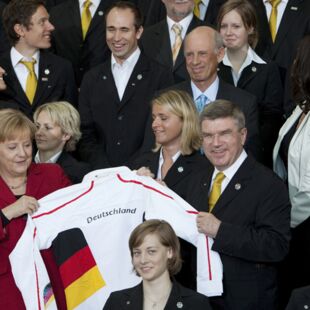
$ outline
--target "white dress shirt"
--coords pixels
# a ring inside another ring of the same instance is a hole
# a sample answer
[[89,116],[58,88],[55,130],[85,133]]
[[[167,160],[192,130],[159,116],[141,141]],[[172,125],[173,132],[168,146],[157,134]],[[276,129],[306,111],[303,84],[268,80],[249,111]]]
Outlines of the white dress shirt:
[[172,29],[173,25],[176,24],[180,25],[182,27],[181,38],[182,36],[182,41],[184,40],[186,33],[190,23],[191,22],[193,17],[193,13],[190,13],[190,14],[178,22],[173,21],[172,19],[167,16],[167,20],[169,32],[170,42],[171,48],[172,48],[175,42],[176,36],[175,32]]
[[[247,157],[247,154],[244,149],[238,158],[231,166],[226,169],[222,171],[224,173],[225,177],[223,180],[221,184],[221,193],[223,193],[223,192],[238,170],[244,161]],[[216,167],[213,173],[211,184],[209,191],[211,191],[215,178],[218,172],[220,172]]]
[[56,163],[62,152],[62,151],[59,152],[54,155],[46,161],[42,162],[40,158],[39,151],[37,151],[37,152],[34,159],[35,163]]
[[[288,3],[288,0],[282,0],[277,7],[277,20],[276,31],[278,31],[279,27],[281,21],[286,7]],[[268,0],[263,0],[264,4],[266,8],[266,12],[268,20],[269,21],[271,13],[272,7]]]
[[[161,170],[164,160],[162,151],[162,147],[160,150],[159,164],[158,167],[157,175],[157,179],[161,180],[162,178],[161,174]],[[181,154],[181,153],[179,150],[177,153],[172,156],[172,160],[174,164],[175,162]]]
[[200,20],[204,20],[206,15],[209,3],[209,0],[201,0],[201,4],[200,2],[199,7],[200,17],[199,15]]
[[117,63],[115,58],[112,53],[111,60],[111,68],[117,90],[118,92],[119,98],[121,101],[124,93],[130,77],[137,62],[141,53],[140,49],[138,48],[121,64]]
[[203,93],[191,80],[191,85],[193,96],[193,100],[196,101],[200,95],[204,94],[208,99],[207,103],[216,100],[217,92],[218,94],[219,83],[219,79],[217,76],[215,80]]
[[237,74],[233,69],[233,67],[227,55],[227,49],[226,49],[224,57],[222,61],[224,65],[231,67],[232,76],[233,76],[234,85],[237,86],[237,84],[244,69],[250,65],[251,65],[252,61],[253,61],[260,64],[266,64],[266,62],[256,54],[254,50],[250,47],[248,49],[246,58],[243,63],[239,70],[239,71]]
[[[91,0],[92,4],[89,7],[90,12],[92,17],[92,19],[100,3],[100,0]],[[83,5],[86,0],[79,0],[80,14],[81,17],[82,15],[82,14],[84,7]]]
[[34,66],[35,73],[38,80],[39,64],[39,60],[40,52],[38,51],[30,58],[25,57],[20,53],[13,47],[12,47],[10,52],[10,56],[13,68],[21,86],[25,93],[26,91],[26,85],[27,79],[29,72],[25,65],[19,62],[22,61],[30,61],[34,59],[36,62]]

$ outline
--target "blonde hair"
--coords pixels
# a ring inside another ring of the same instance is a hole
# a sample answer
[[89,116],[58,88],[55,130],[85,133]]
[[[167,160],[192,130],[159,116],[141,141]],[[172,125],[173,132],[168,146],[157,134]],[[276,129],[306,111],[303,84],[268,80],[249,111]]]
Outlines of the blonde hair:
[[18,110],[10,109],[0,109],[0,142],[3,142],[7,140],[13,139],[17,136],[25,134],[28,132],[32,141],[33,140],[36,128],[32,121],[28,117]]
[[[156,105],[168,107],[170,111],[181,119],[183,123],[182,127],[181,140],[181,145],[180,150],[182,155],[190,155],[194,151],[199,149],[202,141],[200,132],[199,123],[199,118],[197,110],[191,97],[187,92],[179,90],[169,90],[159,94],[157,97],[153,98],[152,102],[152,106]],[[156,144],[154,151],[158,151],[161,146],[160,144]]]
[[60,127],[63,133],[70,135],[70,139],[66,142],[65,147],[65,151],[74,151],[77,143],[81,137],[80,124],[80,116],[78,112],[69,102],[64,101],[55,102],[47,103],[42,105],[37,108],[34,114],[34,121],[36,122],[38,117],[41,112],[46,112],[52,121]]

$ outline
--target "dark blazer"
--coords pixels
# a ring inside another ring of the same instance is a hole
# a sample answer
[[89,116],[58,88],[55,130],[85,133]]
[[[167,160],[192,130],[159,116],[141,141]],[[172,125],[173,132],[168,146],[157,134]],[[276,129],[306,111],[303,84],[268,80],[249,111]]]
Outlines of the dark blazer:
[[30,118],[32,118],[32,116],[37,107],[48,102],[64,100],[69,102],[75,106],[77,103],[77,90],[74,79],[74,76],[71,64],[67,60],[43,50],[40,51],[39,68],[39,74],[37,88],[33,103],[31,105],[21,86],[13,68],[10,57],[10,52],[5,53],[0,59],[0,66],[4,68],[7,74],[4,77],[7,87],[5,91],[0,92],[0,107],[10,107],[19,109],[23,112]]
[[[219,253],[223,264],[223,271],[224,277],[223,282],[224,288],[223,299],[225,310],[262,310],[276,310],[275,304],[277,284],[277,273],[276,264],[282,260],[288,252],[290,235],[290,204],[286,186],[272,171],[255,161],[252,157],[248,156],[230,181],[211,212],[222,222],[211,248]],[[213,172],[213,168],[195,175],[190,181],[191,186],[188,190],[187,201],[199,211],[208,212],[208,194]]]
[[[186,68],[185,59],[183,52],[183,42],[178,55],[175,64],[173,65],[172,53],[169,34],[168,26],[166,18],[158,23],[145,29],[140,40],[139,39],[139,44],[147,56],[170,69],[173,74],[175,83],[190,79]],[[188,33],[195,28],[202,25],[207,25],[194,16],[188,28],[187,33]]]
[[[210,164],[206,157],[202,155],[199,151],[197,151],[189,155],[180,155],[172,166],[163,180],[166,184],[166,185],[180,196],[184,198],[187,192],[188,182],[189,177],[194,173],[209,166]],[[136,159],[134,163],[131,167],[133,169],[138,169],[143,166],[148,167],[155,176],[156,177],[158,172],[160,151],[155,152],[151,152],[145,153],[140,156]]]
[[286,310],[300,310],[309,309],[310,307],[310,286],[306,286],[294,290],[291,296],[288,304],[286,308]]
[[[207,297],[194,291],[184,287],[178,283],[174,281],[172,289],[166,305],[164,310],[175,310],[179,309],[186,310],[211,310],[208,299]],[[105,305],[103,310],[143,310],[143,292],[142,281],[140,284],[132,288],[126,289],[120,291],[112,292]]]
[[[246,145],[246,149],[252,153],[256,158],[261,158],[261,152],[260,139],[258,125],[258,112],[257,101],[255,97],[249,93],[238,88],[234,87],[220,79],[218,92],[216,98],[217,99],[225,99],[231,101],[240,106],[241,110],[245,113],[246,125],[248,131]],[[186,81],[175,85],[171,88],[183,90],[187,92],[193,97],[193,94],[190,81]]]
[[310,34],[310,2],[307,0],[289,0],[283,15],[274,44],[272,41],[264,3],[260,0],[253,0],[252,2],[256,8],[259,22],[259,41],[256,50],[259,55],[267,59],[273,60],[280,66],[282,79],[284,82],[286,71],[291,65],[295,55],[297,45],[300,39],[304,37],[305,35]]
[[166,17],[166,10],[165,6],[162,1],[154,0],[147,0],[149,1],[141,0],[137,0],[137,4],[143,15],[144,19],[144,27],[148,27],[155,24],[159,22]]
[[209,0],[209,5],[208,3],[207,11],[205,16],[204,21],[212,25],[217,26],[217,18],[220,8],[222,5],[222,4],[226,2],[226,0]]
[[0,2],[0,55],[2,54],[10,48],[10,45],[2,23],[2,16],[3,10],[6,5],[6,3]]
[[[0,309],[21,310],[25,309],[24,303],[20,292],[15,284],[13,277],[9,260],[9,254],[13,249],[21,236],[26,224],[25,216],[11,220],[4,231],[0,220],[0,301]],[[28,170],[27,181],[26,195],[39,199],[59,189],[67,186],[71,184],[68,178],[64,175],[63,171],[58,165],[50,164],[38,164],[32,163]],[[65,309],[65,302],[62,284],[57,270],[56,263],[52,260],[51,252],[43,250],[42,254],[48,269],[51,280],[55,285],[54,293],[60,292],[63,304],[58,305],[59,309]],[[0,176],[0,207],[1,209],[15,202],[16,198]]]
[[124,165],[134,157],[136,152],[142,147],[147,126],[150,122],[150,100],[155,91],[166,87],[172,84],[172,77],[168,70],[148,59],[142,52],[131,75],[125,90],[122,100],[120,101],[115,84],[111,69],[111,59],[93,69],[87,73],[81,87],[79,106],[79,110],[81,117],[81,123],[82,137],[79,148],[82,160],[92,163],[93,168],[103,168],[103,167]]
[[[272,168],[272,153],[275,142],[276,142],[279,130],[282,124],[283,89],[280,74],[277,65],[273,62],[261,64],[253,62],[243,70],[240,78],[236,86],[256,96],[258,105],[259,117],[259,125],[260,133],[263,149],[263,163]],[[219,66],[218,74],[221,79],[234,86],[233,75],[232,77],[231,67],[225,65],[221,62]]]
[[82,37],[81,18],[79,6],[79,1],[75,0],[69,0],[52,8],[50,14],[51,23],[56,27],[52,34],[53,38],[53,48],[56,54],[65,58],[72,62],[75,74],[77,85],[80,86],[84,74],[91,68],[103,62],[108,59],[110,52],[106,44],[105,29],[105,20],[104,11],[116,0],[102,0],[99,5],[92,20],[84,41]]
[[90,164],[83,162],[79,161],[76,159],[69,153],[64,150],[63,150],[60,156],[56,162],[58,164],[61,166],[65,173],[71,181],[73,185],[74,184],[80,183],[85,175],[91,171],[91,167]]

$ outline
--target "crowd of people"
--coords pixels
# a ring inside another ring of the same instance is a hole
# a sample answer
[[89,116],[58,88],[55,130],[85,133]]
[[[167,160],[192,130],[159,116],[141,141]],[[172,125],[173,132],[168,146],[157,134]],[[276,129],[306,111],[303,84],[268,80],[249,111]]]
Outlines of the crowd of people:
[[[39,207],[39,199],[61,188],[81,182],[86,174],[94,170],[122,166],[127,166],[141,176],[153,178],[176,193],[197,210],[196,225],[199,232],[214,240],[212,250],[219,253],[223,266],[223,295],[208,298],[196,292],[196,251],[192,245],[177,237],[168,222],[157,220],[146,221],[128,234],[133,270],[143,279],[140,285],[111,294],[103,309],[119,309],[125,305],[130,309],[198,309],[267,310],[298,309],[298,305],[310,307],[310,277],[308,241],[310,242],[310,139],[310,0],[130,0],[126,1],[104,0],[1,0],[0,6],[0,308],[23,310],[25,305],[13,277],[9,257],[26,225],[27,214],[33,215]],[[59,310],[67,309],[63,284],[51,250],[42,251]]]

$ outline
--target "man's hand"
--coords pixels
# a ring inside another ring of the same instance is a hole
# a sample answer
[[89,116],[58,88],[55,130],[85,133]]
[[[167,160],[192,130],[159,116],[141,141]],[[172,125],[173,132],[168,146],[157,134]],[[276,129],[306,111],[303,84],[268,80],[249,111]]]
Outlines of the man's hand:
[[199,212],[196,219],[197,228],[199,232],[204,234],[208,236],[209,237],[215,238],[216,236],[221,223],[221,221],[216,218],[212,213],[203,212]]

